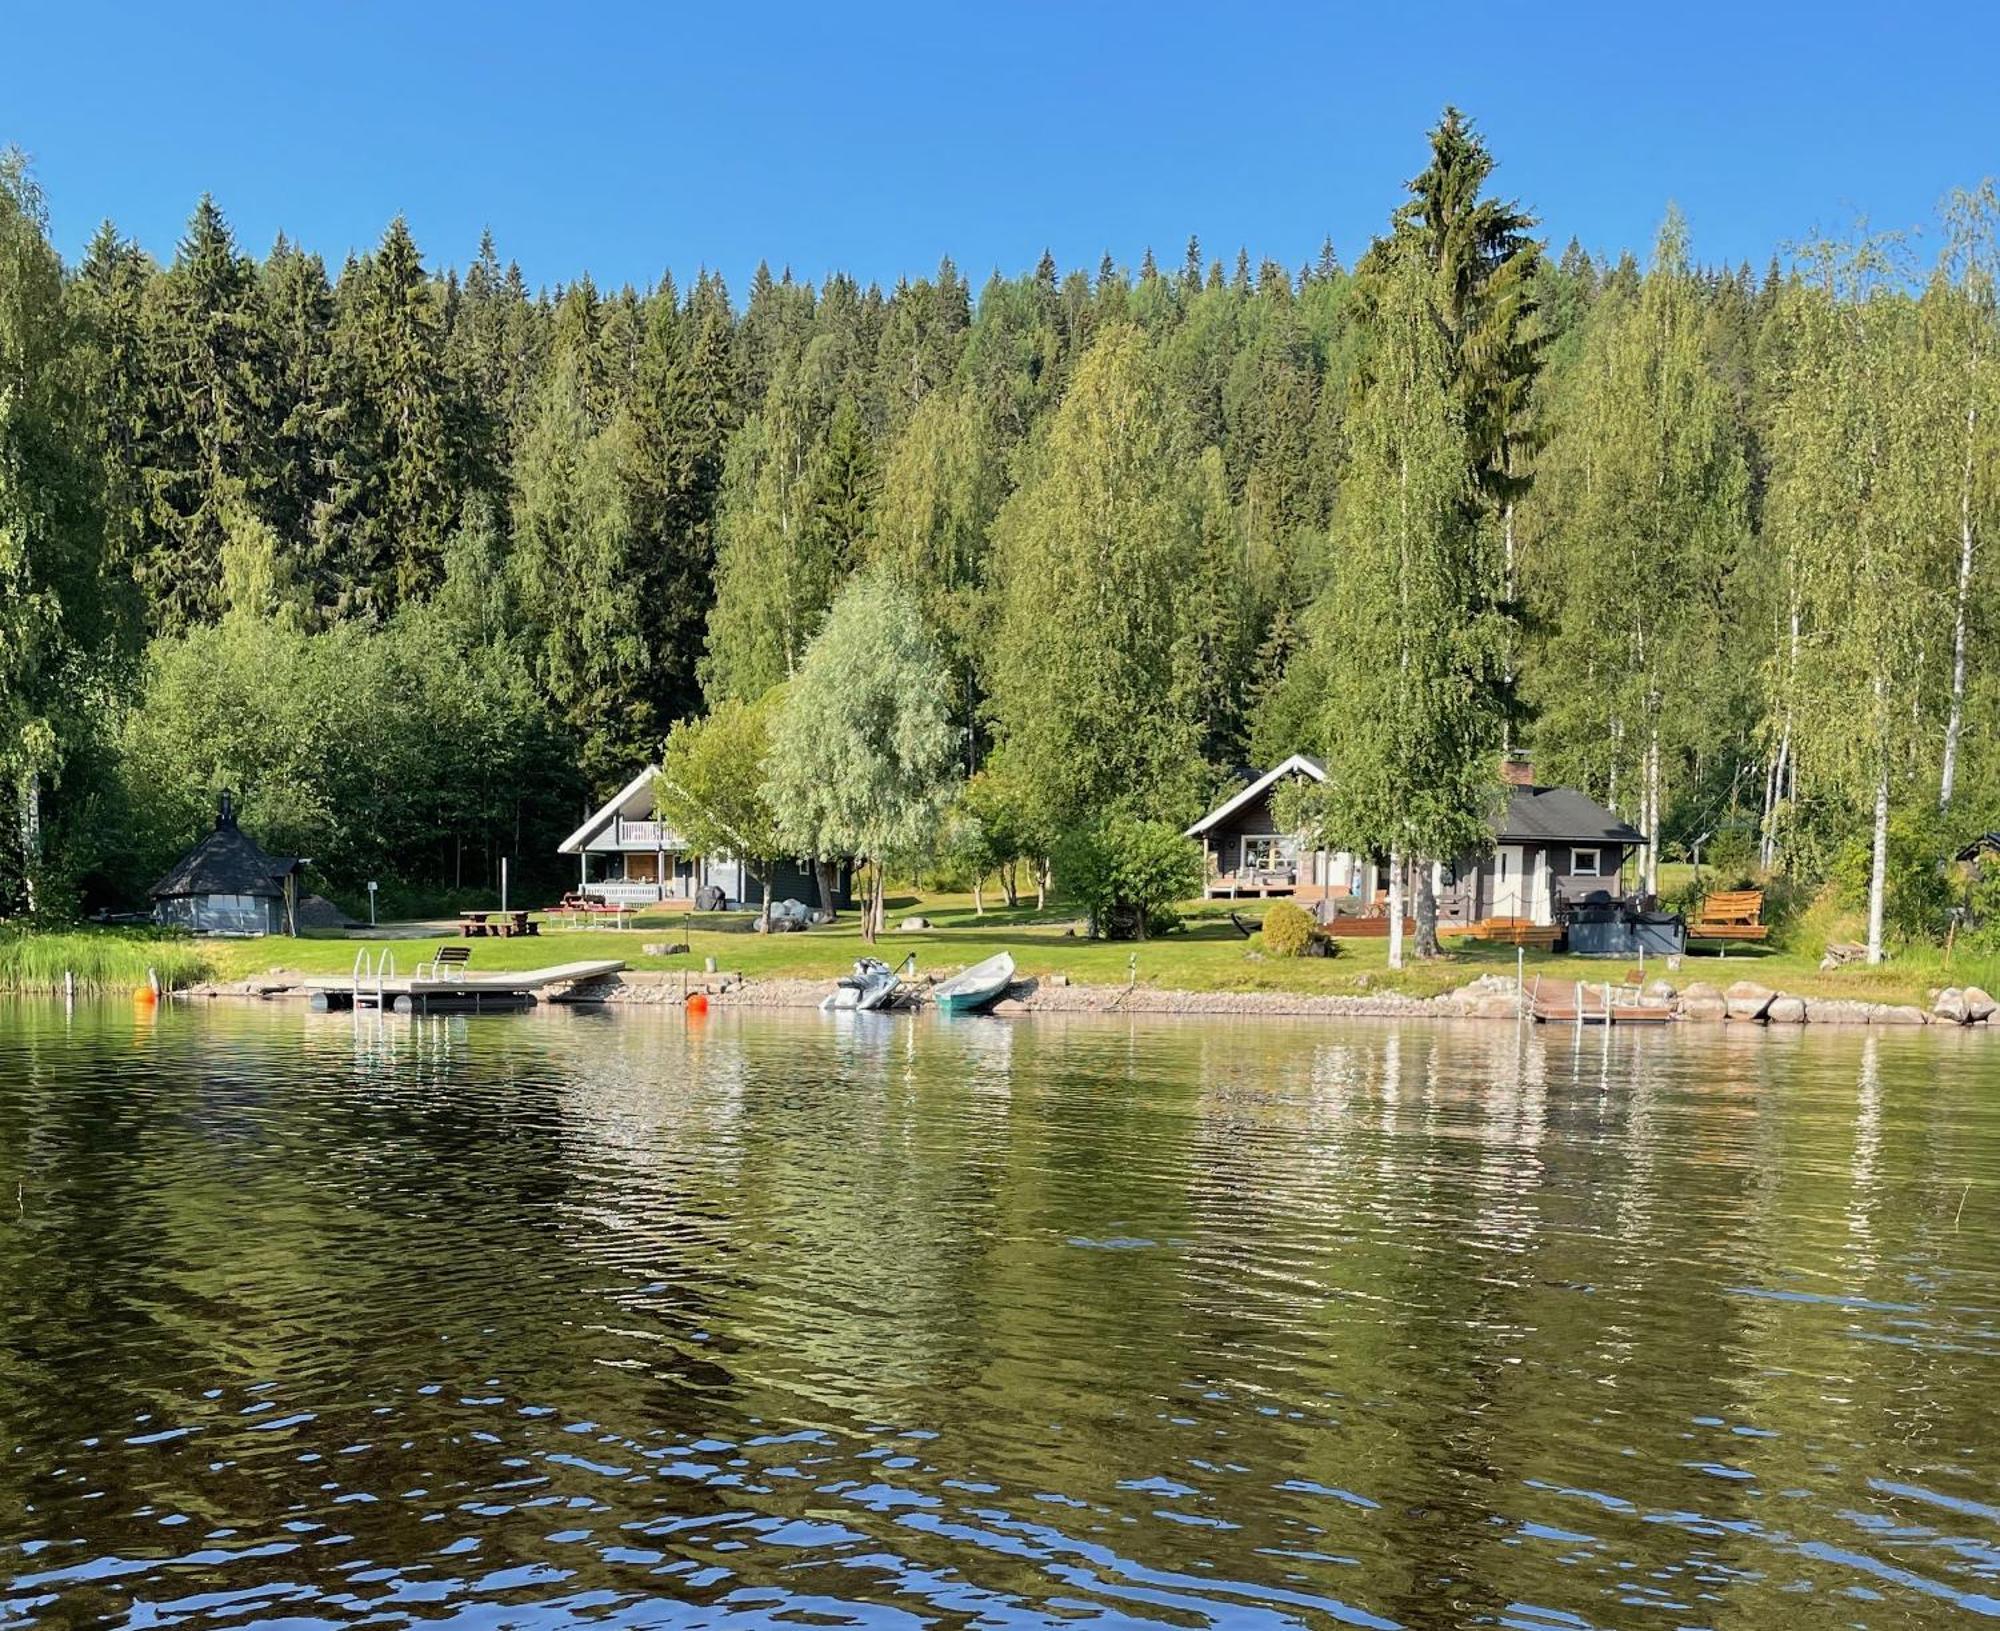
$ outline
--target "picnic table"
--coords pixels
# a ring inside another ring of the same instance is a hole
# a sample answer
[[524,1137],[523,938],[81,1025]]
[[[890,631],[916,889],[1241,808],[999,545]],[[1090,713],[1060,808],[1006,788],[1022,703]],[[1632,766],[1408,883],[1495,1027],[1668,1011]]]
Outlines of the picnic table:
[[609,919],[612,927],[622,929],[630,926],[636,919],[636,907],[625,904],[609,902],[573,894],[567,896],[552,910],[562,914],[568,926],[578,927]]
[[459,914],[461,936],[465,938],[538,936],[540,924],[525,909],[504,911],[490,910],[462,910]]

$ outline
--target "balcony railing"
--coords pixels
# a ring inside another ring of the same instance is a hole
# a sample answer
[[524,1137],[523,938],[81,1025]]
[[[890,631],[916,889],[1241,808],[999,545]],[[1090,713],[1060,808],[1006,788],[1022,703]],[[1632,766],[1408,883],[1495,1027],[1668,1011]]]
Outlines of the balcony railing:
[[615,820],[613,834],[614,842],[622,847],[647,848],[663,848],[668,836],[665,824],[657,820],[630,820],[620,817]]

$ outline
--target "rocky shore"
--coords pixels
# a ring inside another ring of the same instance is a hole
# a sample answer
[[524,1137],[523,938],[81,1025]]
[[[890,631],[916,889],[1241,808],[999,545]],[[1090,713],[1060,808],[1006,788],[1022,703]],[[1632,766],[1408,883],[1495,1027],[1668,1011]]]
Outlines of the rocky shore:
[[[1516,1018],[1521,999],[1512,976],[1488,974],[1444,995],[1426,998],[1389,992],[1334,995],[1276,992],[1193,992],[1142,986],[1075,985],[1061,975],[1023,981],[993,1011],[1004,1016],[1044,1013],[1333,1018]],[[1898,1026],[1944,1024],[2000,1028],[2000,1003],[1977,986],[1933,992],[1929,1007],[1792,995],[1745,979],[1723,987],[1700,979],[1681,984],[1655,979],[1638,1000],[1686,1022],[1776,1026],[1812,1024]],[[773,978],[752,980],[729,972],[711,974],[632,970],[553,993],[553,1001],[626,1006],[677,1006],[699,993],[713,1006],[746,1009],[816,1009],[832,984],[829,979]],[[305,996],[301,975],[275,970],[249,979],[194,987],[177,994],[192,997],[240,996],[273,999]],[[910,987],[910,1003],[920,1008],[927,1003],[928,981]]]

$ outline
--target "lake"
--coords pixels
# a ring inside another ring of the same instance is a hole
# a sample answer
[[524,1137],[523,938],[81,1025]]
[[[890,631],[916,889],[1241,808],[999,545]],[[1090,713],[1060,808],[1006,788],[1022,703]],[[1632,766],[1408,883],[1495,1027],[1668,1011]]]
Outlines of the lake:
[[579,1013],[408,1021],[236,1006],[14,1005],[0,1015],[0,1619],[60,1624],[1138,1626],[1917,1627],[2000,1613],[2000,1041],[1951,1033],[1587,1032],[1497,1024],[1366,1025]]

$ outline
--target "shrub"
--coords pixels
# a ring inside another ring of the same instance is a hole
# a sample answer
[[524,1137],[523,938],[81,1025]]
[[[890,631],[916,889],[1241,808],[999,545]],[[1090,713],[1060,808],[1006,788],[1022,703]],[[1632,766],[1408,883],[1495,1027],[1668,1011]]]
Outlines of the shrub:
[[1165,824],[1116,816],[1074,834],[1061,845],[1056,859],[1058,880],[1066,898],[1090,911],[1093,932],[1115,938],[1146,935],[1174,925],[1173,905],[1198,893],[1203,880],[1200,851],[1175,828]]
[[1294,903],[1279,900],[1270,907],[1263,922],[1262,933],[1266,950],[1272,955],[1287,957],[1307,956],[1316,938],[1317,927],[1311,914]]
[[[1910,939],[1937,939],[1943,936],[1955,898],[1942,859],[1952,847],[1932,809],[1899,811],[1890,823],[1886,871],[1885,916],[1888,933]],[[1866,909],[1872,860],[1872,835],[1865,830],[1855,833],[1836,855],[1832,878],[1845,904],[1856,909]]]

